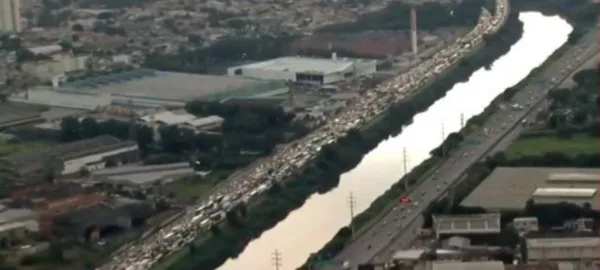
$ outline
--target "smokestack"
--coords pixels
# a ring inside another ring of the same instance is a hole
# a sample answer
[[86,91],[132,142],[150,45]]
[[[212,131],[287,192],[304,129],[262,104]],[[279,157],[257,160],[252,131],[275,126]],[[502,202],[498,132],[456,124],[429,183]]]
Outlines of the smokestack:
[[417,28],[418,30],[417,23],[417,16],[416,9],[415,7],[411,7],[410,15],[411,35],[411,46],[414,59],[416,60],[418,55],[417,38]]

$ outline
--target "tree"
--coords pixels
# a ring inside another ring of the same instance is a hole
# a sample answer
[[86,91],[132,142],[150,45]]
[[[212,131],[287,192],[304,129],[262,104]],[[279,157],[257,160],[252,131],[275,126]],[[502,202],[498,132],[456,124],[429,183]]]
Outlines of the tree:
[[80,32],[84,31],[84,29],[82,25],[80,24],[73,24],[71,28],[72,28],[72,31],[76,32]]
[[80,133],[80,124],[79,120],[73,117],[66,117],[62,119],[61,124],[61,131],[60,140],[64,142],[69,142],[77,140],[81,138]]
[[193,243],[192,242],[189,246],[189,252],[193,254],[196,253],[196,249],[197,251],[195,244]]
[[50,243],[49,250],[49,259],[54,262],[62,262],[64,261],[63,250],[61,243],[56,240],[52,240]]
[[211,231],[213,235],[217,236],[221,234],[221,230],[218,226],[217,224],[213,224],[210,228]]

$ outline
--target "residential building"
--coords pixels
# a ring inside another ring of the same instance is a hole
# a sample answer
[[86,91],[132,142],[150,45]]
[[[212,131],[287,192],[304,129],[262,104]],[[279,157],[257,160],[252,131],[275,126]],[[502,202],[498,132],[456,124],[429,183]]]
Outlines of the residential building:
[[21,32],[22,28],[21,25],[20,4],[20,0],[0,0],[0,31],[10,32],[14,32],[16,33]]

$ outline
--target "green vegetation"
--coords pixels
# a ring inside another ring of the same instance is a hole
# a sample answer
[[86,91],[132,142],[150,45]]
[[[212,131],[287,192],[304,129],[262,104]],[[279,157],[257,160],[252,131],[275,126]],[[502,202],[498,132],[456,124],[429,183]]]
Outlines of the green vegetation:
[[[168,267],[168,269],[189,269],[201,266],[208,269],[216,268],[228,258],[233,257],[240,253],[248,242],[255,238],[284,218],[292,210],[301,206],[306,199],[315,192],[326,192],[338,184],[340,174],[356,166],[365,154],[375,147],[382,140],[401,131],[403,126],[409,124],[415,114],[424,110],[443,95],[457,82],[467,80],[471,73],[482,66],[488,65],[501,55],[507,52],[510,46],[519,39],[522,29],[522,25],[514,13],[497,35],[491,36],[480,53],[471,55],[468,59],[423,89],[410,100],[396,104],[366,130],[353,130],[333,144],[324,147],[316,159],[284,184],[276,184],[252,207],[248,207],[247,213],[233,212],[228,214],[227,223],[222,228],[212,229],[213,235],[205,241],[196,245],[194,254],[188,254]],[[387,194],[397,196],[403,192],[398,184],[398,188]],[[381,201],[379,208],[386,205]],[[414,173],[412,182],[417,180]],[[421,169],[430,169],[423,165]],[[364,221],[370,219],[365,216]],[[423,173],[416,169],[415,172]]]
[[553,152],[563,153],[569,156],[574,156],[583,153],[589,154],[600,152],[600,144],[597,138],[586,135],[576,135],[571,138],[566,139],[562,139],[555,136],[541,137],[530,137],[520,138],[510,146],[506,153],[508,159],[514,159],[523,156],[529,156],[527,155],[538,156]]
[[[482,6],[494,13],[495,6],[493,0],[466,0],[464,1],[454,1],[448,4],[442,4],[435,2],[430,2],[424,3],[418,7],[418,21],[419,29],[426,30],[434,30],[443,27],[474,27],[477,23]],[[383,9],[363,16],[356,21],[329,25],[322,28],[318,32],[338,33],[357,32],[373,30],[406,30],[410,29],[410,13],[411,5],[401,2],[395,2]]]

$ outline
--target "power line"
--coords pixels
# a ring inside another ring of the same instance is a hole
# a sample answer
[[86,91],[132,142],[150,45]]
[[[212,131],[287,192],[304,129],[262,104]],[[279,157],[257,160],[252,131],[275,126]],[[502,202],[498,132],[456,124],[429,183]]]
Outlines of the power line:
[[350,209],[350,227],[352,232],[352,236],[356,235],[355,234],[354,222],[354,215],[356,203],[356,200],[354,195],[351,191],[348,197],[348,205]]
[[281,254],[278,249],[274,250],[272,257],[272,259],[274,267],[275,270],[279,270],[281,268],[282,264],[282,261]]

